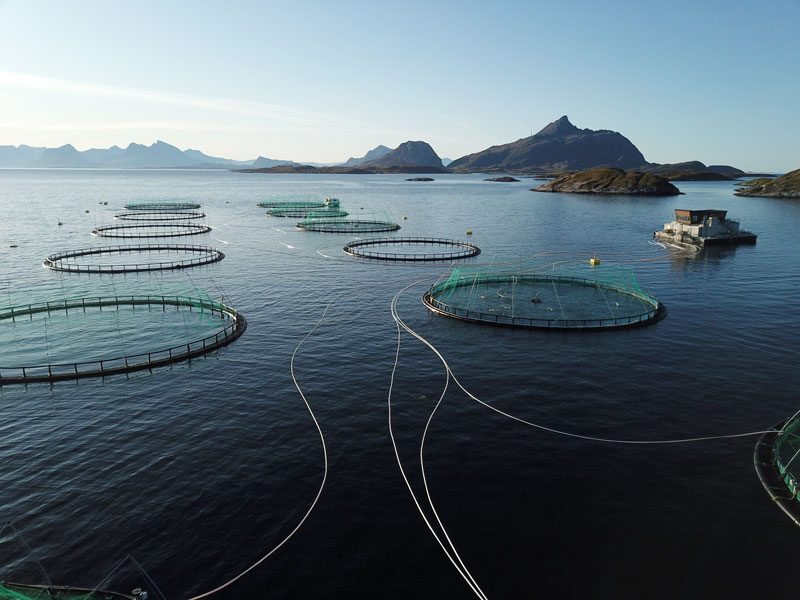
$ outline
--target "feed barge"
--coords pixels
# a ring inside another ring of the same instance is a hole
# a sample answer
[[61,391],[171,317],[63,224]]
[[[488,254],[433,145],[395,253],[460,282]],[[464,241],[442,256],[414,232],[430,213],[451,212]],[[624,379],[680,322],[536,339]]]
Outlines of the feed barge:
[[726,218],[727,210],[697,210],[675,209],[675,220],[665,224],[663,230],[654,232],[654,240],[661,242],[702,247],[716,245],[755,244],[757,236],[753,232],[740,229],[739,222]]

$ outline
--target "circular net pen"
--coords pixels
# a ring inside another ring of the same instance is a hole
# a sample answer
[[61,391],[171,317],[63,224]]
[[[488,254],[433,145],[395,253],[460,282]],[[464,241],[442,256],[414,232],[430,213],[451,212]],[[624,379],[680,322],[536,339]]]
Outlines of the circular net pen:
[[313,208],[311,209],[303,207],[285,206],[278,206],[267,211],[267,215],[279,217],[303,218],[310,217],[314,218],[321,217],[344,217],[348,216],[348,212],[343,210],[324,208]]
[[344,217],[314,216],[310,215],[304,218],[297,224],[297,228],[307,231],[327,233],[350,234],[376,233],[400,230],[400,225],[393,221],[387,213],[367,213],[356,215],[349,215]]
[[125,204],[124,208],[128,210],[157,211],[169,211],[192,210],[201,208],[200,204],[190,202],[174,201],[136,201]]
[[326,204],[315,196],[308,194],[290,194],[285,195],[270,197],[262,201],[257,203],[258,207],[270,209],[282,206],[293,205],[297,207],[322,208]]
[[181,212],[179,211],[159,211],[155,210],[145,211],[143,210],[126,213],[115,214],[113,218],[123,221],[151,221],[155,222],[162,221],[178,221],[200,219],[206,216],[204,212],[190,211]]
[[96,227],[92,232],[92,234],[104,237],[115,238],[134,238],[138,239],[149,238],[155,238],[176,237],[196,235],[211,232],[212,228],[206,225],[183,223],[160,224],[156,223],[147,223],[143,224],[134,224],[112,225]]
[[772,499],[796,525],[800,526],[800,420],[796,414],[789,419],[782,421],[761,436],[756,445],[754,452],[754,467],[761,483]]
[[352,256],[369,259],[389,261],[447,261],[467,259],[479,255],[481,249],[470,243],[440,238],[404,237],[396,238],[375,238],[351,241],[343,247],[343,251]]
[[[224,253],[217,249],[205,246],[169,244],[152,244],[146,245],[107,246],[56,253],[48,256],[42,265],[53,270],[74,273],[99,273],[108,274],[181,269],[205,265],[220,261],[225,257]],[[144,257],[149,260],[133,262],[138,257]]]
[[666,316],[666,309],[660,301],[640,288],[632,271],[618,265],[604,264],[592,268],[586,263],[567,263],[534,270],[512,272],[489,269],[456,269],[447,280],[434,285],[423,295],[423,303],[434,313],[462,320],[493,325],[555,330],[605,330],[650,325]]
[[34,303],[0,309],[0,321],[11,326],[0,328],[0,385],[46,382],[121,374],[163,366],[203,355],[229,344],[243,334],[247,326],[245,318],[233,308],[207,297],[131,295],[86,297]]

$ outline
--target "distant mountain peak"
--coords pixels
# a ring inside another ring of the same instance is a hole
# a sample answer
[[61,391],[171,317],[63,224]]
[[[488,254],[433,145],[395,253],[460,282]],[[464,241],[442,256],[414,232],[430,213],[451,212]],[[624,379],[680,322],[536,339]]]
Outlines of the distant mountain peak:
[[494,171],[511,172],[532,172],[577,171],[604,166],[626,169],[638,168],[647,164],[645,158],[633,144],[620,133],[608,130],[578,129],[564,116],[550,123],[535,135],[502,145],[489,147],[485,150],[462,157],[450,163],[449,168],[459,171],[478,172]]
[[368,152],[361,158],[351,157],[341,165],[350,167],[359,165],[365,162],[377,159],[391,152],[393,150],[383,145],[379,145]]
[[398,146],[395,150],[385,154],[379,158],[362,163],[362,166],[371,166],[382,167],[402,165],[414,165],[431,166],[442,168],[442,162],[440,158],[429,144],[423,141],[406,141]]
[[542,136],[559,135],[561,136],[579,133],[581,130],[572,124],[566,115],[565,115],[557,120],[552,122],[539,131],[535,136]]

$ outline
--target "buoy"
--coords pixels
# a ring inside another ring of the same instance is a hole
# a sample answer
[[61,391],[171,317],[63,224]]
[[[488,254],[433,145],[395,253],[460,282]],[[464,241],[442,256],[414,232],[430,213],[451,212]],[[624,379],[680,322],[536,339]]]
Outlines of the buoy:
[[472,233],[472,230],[467,230],[466,233],[466,235],[472,235],[473,231]]
[[85,210],[85,213],[89,213],[90,211],[89,210]]
[[108,203],[109,202],[105,201],[104,200],[103,205],[108,205]]
[[591,266],[595,266],[599,264],[600,264],[601,260],[596,257],[596,251],[593,256],[594,257],[589,260]]
[[12,244],[11,243],[10,248],[16,248],[19,246],[16,244]]
[[403,218],[402,216],[403,220],[407,220],[407,216],[403,216]]
[[360,207],[360,210],[364,210],[364,208],[362,207]]
[[63,224],[60,220],[58,223],[58,226],[62,226]]

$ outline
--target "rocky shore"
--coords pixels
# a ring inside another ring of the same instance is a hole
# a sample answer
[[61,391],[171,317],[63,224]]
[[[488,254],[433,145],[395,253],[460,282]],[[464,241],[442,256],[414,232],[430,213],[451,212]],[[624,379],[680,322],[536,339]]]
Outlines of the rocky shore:
[[778,198],[800,198],[800,168],[773,179],[769,178],[759,178],[744,182],[742,182],[742,186],[735,191],[735,195],[742,196],[773,197]]
[[626,171],[621,169],[609,167],[602,167],[564,175],[531,190],[541,192],[557,192],[599,194],[654,195],[660,196],[677,195],[681,193],[676,187],[663,177],[657,175],[635,171]]

